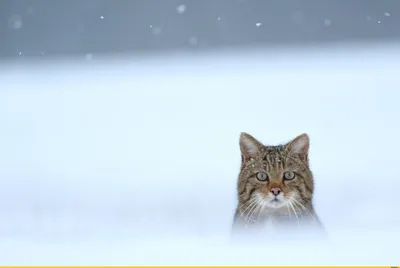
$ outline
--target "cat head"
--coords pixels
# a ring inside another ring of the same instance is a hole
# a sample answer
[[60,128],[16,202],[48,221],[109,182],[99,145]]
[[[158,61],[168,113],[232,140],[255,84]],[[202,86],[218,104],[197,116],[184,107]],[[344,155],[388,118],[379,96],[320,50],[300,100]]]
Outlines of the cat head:
[[238,188],[239,202],[243,204],[255,201],[264,208],[272,210],[276,209],[285,208],[289,206],[302,206],[311,207],[312,197],[314,189],[314,183],[312,173],[309,167],[308,154],[310,143],[308,135],[304,134],[300,135],[284,145],[274,146],[266,146],[247,133],[241,133],[240,140],[240,146],[242,162],[238,182]]

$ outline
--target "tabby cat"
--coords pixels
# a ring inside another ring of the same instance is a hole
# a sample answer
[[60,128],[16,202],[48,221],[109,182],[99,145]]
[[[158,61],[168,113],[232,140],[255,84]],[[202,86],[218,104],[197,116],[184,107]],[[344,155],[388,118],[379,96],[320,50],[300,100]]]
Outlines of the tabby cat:
[[307,134],[302,134],[286,144],[275,146],[265,146],[250,135],[246,133],[241,133],[240,137],[241,163],[241,167],[237,185],[238,205],[234,216],[233,231],[246,230],[255,230],[269,226],[273,226],[273,229],[291,227],[295,229],[299,229],[299,227],[312,226],[322,227],[314,209],[313,204],[314,181],[312,173],[309,165],[308,154],[310,143],[309,138]]

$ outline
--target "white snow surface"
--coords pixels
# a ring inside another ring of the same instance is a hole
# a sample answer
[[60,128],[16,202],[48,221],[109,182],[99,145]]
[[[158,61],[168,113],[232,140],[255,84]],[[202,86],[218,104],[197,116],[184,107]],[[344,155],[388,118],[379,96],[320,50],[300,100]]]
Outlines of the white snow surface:
[[[102,58],[94,57],[92,61],[72,60],[25,64],[2,63],[0,70],[0,265],[270,265],[399,265],[400,213],[398,193],[400,186],[399,155],[400,46],[334,46],[319,49],[255,50],[250,53],[242,51],[211,52],[195,56],[188,54],[152,57]],[[307,240],[286,244],[271,240],[265,234],[265,245],[229,245],[231,223],[236,203],[236,181],[240,165],[239,136],[243,130],[267,144],[277,144],[285,142],[304,132],[309,134],[311,141],[310,160],[316,183],[315,206],[330,238],[322,244]]]

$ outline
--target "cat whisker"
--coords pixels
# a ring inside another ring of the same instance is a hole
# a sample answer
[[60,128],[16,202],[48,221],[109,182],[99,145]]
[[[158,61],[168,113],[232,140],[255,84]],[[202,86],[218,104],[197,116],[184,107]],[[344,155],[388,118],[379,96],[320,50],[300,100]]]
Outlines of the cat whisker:
[[294,207],[292,202],[292,198],[288,200],[288,203],[292,209],[295,215],[298,227],[300,226],[299,219],[297,215],[296,209]]
[[241,208],[246,205],[251,201],[255,200],[255,198],[253,197],[251,198],[244,203],[245,204],[240,205],[239,209],[240,208]]
[[[306,204],[311,204],[311,201],[309,201],[303,198],[299,198]],[[298,201],[297,198],[296,201]]]
[[301,208],[302,206],[303,211],[305,211],[313,220],[315,219],[312,213],[302,204],[297,200],[294,198],[293,197],[293,201],[299,205]]
[[[300,211],[304,212],[313,219],[313,215],[311,214],[309,210],[296,200],[294,200],[294,204],[300,209]],[[302,214],[301,213],[302,217],[303,218],[306,216]]]
[[258,204],[258,203],[261,201],[257,199],[256,202],[254,202],[249,211],[247,214],[247,218],[246,219],[248,223],[250,216],[251,218],[251,212],[252,214],[253,210],[257,208]]
[[262,213],[264,209],[265,203],[263,202],[259,211],[259,214],[257,220],[260,220],[261,213]]
[[262,201],[262,199],[259,199],[253,206],[251,210],[249,211],[247,219],[247,225],[250,222],[254,214],[260,207],[259,205]]
[[262,209],[261,208],[261,204],[263,201],[261,198],[258,203],[256,205],[255,209],[254,209],[252,214],[250,216],[249,221],[252,220],[253,216],[257,211],[258,210]]
[[242,214],[247,210],[250,205],[257,200],[255,197],[252,197],[239,207],[239,209],[240,209],[245,206],[248,205],[245,209]]
[[[253,197],[250,203],[241,214],[241,216],[244,216],[247,210],[253,207],[253,205],[257,203],[258,201],[258,199],[254,198]],[[248,203],[250,201],[249,199]]]
[[290,211],[288,203],[289,203],[288,201],[285,205],[288,211],[290,221],[292,217],[291,216],[291,211]]
[[256,200],[255,204],[254,202],[246,216],[246,220],[245,218],[246,223],[245,226],[247,226],[250,220],[248,219],[250,219],[250,215],[253,209],[257,207],[258,200],[257,202]]
[[300,215],[302,219],[304,217],[302,212],[303,210],[302,208],[298,206],[296,202],[293,201],[296,199],[292,198],[294,199],[291,199],[293,205],[296,210],[297,208],[297,211]]

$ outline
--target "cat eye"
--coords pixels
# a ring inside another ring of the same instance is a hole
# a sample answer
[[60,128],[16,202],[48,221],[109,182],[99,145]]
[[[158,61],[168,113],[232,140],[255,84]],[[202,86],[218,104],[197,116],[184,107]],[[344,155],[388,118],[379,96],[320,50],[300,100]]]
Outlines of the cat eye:
[[258,180],[262,181],[266,181],[268,179],[268,175],[264,172],[258,172],[256,176]]
[[289,180],[291,180],[295,178],[295,173],[291,171],[288,171],[284,173],[284,179]]

